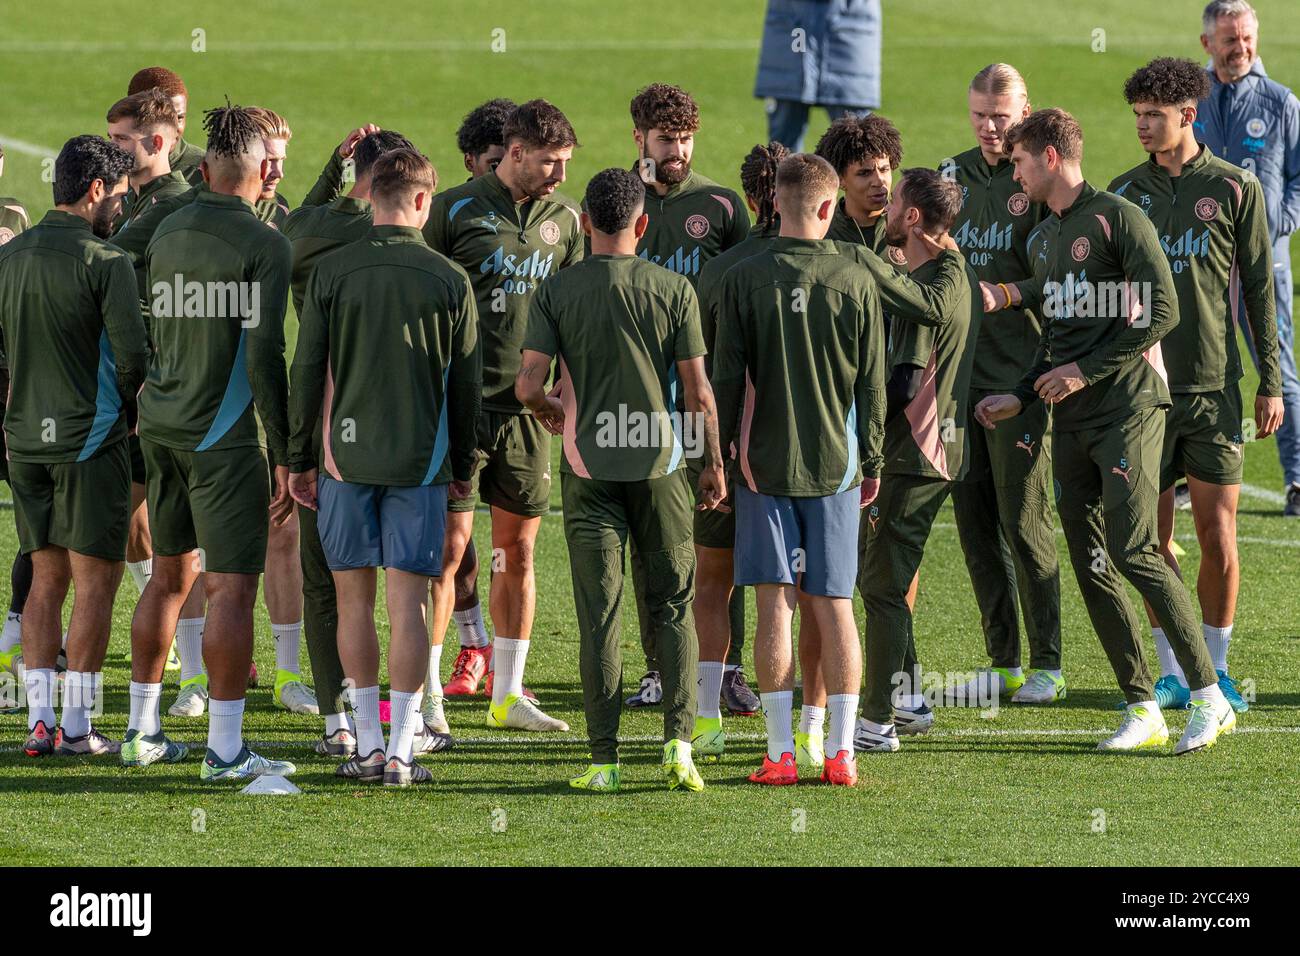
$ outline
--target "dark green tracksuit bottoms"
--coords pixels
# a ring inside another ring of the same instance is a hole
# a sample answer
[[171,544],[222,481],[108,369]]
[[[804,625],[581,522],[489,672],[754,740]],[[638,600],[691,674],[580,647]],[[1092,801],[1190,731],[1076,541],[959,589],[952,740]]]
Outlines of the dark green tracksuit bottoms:
[[649,634],[664,684],[664,738],[691,741],[694,729],[698,647],[691,606],[694,595],[695,560],[692,533],[693,500],[683,468],[665,477],[631,482],[600,481],[562,472],[564,521],[580,637],[580,668],[591,751],[594,763],[617,763],[619,722],[622,703],[621,611],[625,553],[631,543],[644,569],[645,631]]
[[858,586],[866,608],[865,647],[865,697],[862,716],[880,724],[893,723],[892,692],[920,694],[920,675],[913,635],[913,620],[905,595],[920,565],[926,541],[939,510],[953,485],[947,480],[906,475],[887,474],[882,477],[879,496],[866,510],[859,532]]
[[970,421],[968,425],[967,475],[952,488],[953,507],[959,536],[980,614],[987,652],[993,667],[1014,668],[1022,666],[1016,596],[1022,608],[1030,653],[1029,667],[1055,670],[1061,668],[1060,582],[1053,510],[1049,404],[1039,402],[990,431],[974,420],[973,410],[987,392],[973,391],[970,397]]
[[1149,408],[1098,428],[1054,432],[1054,474],[1059,487],[1058,509],[1078,584],[1092,622],[1128,703],[1155,699],[1142,645],[1143,624],[1123,588],[1126,579],[1150,605],[1193,689],[1203,688],[1217,681],[1188,590],[1160,555],[1157,542],[1157,509],[1165,408]]
[[322,714],[342,713],[344,709],[344,676],[337,645],[338,613],[335,586],[320,540],[317,521],[319,512],[299,506],[300,554],[303,579],[304,614],[304,631],[316,695]]

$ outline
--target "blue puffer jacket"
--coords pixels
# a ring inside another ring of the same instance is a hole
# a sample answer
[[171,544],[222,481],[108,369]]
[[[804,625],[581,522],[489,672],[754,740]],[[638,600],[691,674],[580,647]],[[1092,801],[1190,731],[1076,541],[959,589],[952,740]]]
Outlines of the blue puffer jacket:
[[755,92],[755,97],[797,101],[813,105],[876,108],[880,106],[882,12],[880,0],[768,0]]

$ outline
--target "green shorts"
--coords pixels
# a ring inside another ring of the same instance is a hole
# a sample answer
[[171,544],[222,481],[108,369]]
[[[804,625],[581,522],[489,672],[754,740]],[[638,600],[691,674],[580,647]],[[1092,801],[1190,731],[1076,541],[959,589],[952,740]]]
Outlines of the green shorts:
[[29,553],[52,545],[92,557],[115,561],[125,561],[130,509],[130,481],[129,458],[125,442],[119,440],[83,462],[49,463],[9,462],[9,475],[21,552]]
[[1173,404],[1166,418],[1160,476],[1160,490],[1168,490],[1180,477],[1189,476],[1210,484],[1223,485],[1240,484],[1243,479],[1242,425],[1243,413],[1240,391],[1235,384],[1216,392],[1176,394],[1172,396]]
[[488,410],[484,410],[479,417],[472,493],[464,499],[449,499],[448,510],[455,512],[473,511],[479,501],[514,514],[530,517],[543,515],[549,511],[551,487],[551,435],[533,416]]
[[175,449],[141,438],[141,448],[148,474],[147,493],[149,521],[155,555],[176,556],[200,549],[201,570],[222,573],[258,574],[263,572],[268,533],[270,495],[265,454],[260,447],[246,447],[198,452]]
[[129,457],[131,478],[132,483],[143,485],[147,483],[147,474],[138,434],[130,433],[127,439],[127,445]]
[[[723,549],[734,549],[736,524],[734,511],[735,504],[734,485],[728,468],[728,498],[727,505],[734,510],[727,512],[715,509],[693,512],[694,543],[699,546]],[[687,460],[687,477],[691,492],[698,504],[698,484],[703,464],[703,458]]]

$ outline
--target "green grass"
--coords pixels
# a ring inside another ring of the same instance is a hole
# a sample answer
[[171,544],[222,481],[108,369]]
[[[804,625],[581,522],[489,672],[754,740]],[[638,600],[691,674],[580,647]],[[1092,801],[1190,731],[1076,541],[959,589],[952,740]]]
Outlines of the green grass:
[[[1092,752],[1097,738],[1116,723],[1117,690],[1067,569],[1062,590],[1067,701],[1051,709],[1004,709],[990,721],[969,710],[942,710],[936,731],[892,756],[860,759],[862,781],[851,793],[811,785],[769,792],[744,783],[761,750],[759,718],[727,721],[738,738],[723,763],[703,770],[709,788],[699,795],[669,794],[658,784],[658,713],[625,714],[624,793],[613,797],[571,793],[564,781],[586,763],[575,628],[561,517],[546,517],[537,551],[539,603],[528,682],[574,732],[546,740],[486,731],[481,702],[448,705],[460,749],[428,760],[438,784],[402,793],[363,791],[335,782],[332,762],[307,755],[319,725],[273,709],[267,688],[251,692],[245,732],[270,754],[299,762],[298,798],[254,798],[198,784],[197,763],[128,773],[109,760],[37,763],[19,755],[23,717],[0,715],[0,864],[325,863],[686,863],[1293,864],[1300,860],[1300,813],[1294,798],[1294,771],[1300,751],[1295,572],[1300,529],[1276,517],[1276,504],[1247,496],[1239,526],[1244,577],[1233,655],[1234,674],[1255,681],[1257,699],[1238,734],[1198,757],[1109,757]],[[705,124],[697,143],[696,168],[735,187],[739,157],[765,134],[761,106],[750,97],[762,4],[731,0],[705,5],[659,0],[651,17],[616,3],[411,4],[399,14],[378,16],[341,4],[231,3],[194,15],[172,5],[148,14],[117,0],[98,5],[95,25],[55,21],[45,9],[4,2],[3,72],[6,97],[0,136],[55,146],[74,133],[102,130],[104,111],[136,68],[160,62],[182,71],[192,92],[194,116],[223,96],[270,105],[287,116],[295,131],[284,190],[296,202],[345,130],[368,120],[403,130],[431,155],[448,185],[461,179],[452,136],[460,116],[489,96],[547,96],[570,113],[582,141],[567,189],[575,197],[596,170],[632,160],[627,102],[638,85],[660,78],[680,82],[700,98]],[[1128,72],[1153,54],[1195,55],[1199,1],[1151,7],[1109,0],[1086,12],[1015,0],[999,5],[995,23],[983,7],[916,0],[886,4],[885,107],[904,134],[907,165],[930,165],[967,146],[962,94],[971,74],[991,60],[1007,59],[1026,73],[1036,105],[1062,105],[1078,114],[1088,136],[1086,171],[1099,184],[1142,159],[1119,88]],[[916,617],[917,643],[927,669],[964,670],[982,663],[982,638],[949,508],[944,510],[927,550]],[[134,589],[122,587],[105,675],[105,731],[121,735],[127,707],[125,654]],[[1260,0],[1264,58],[1273,77],[1300,84],[1300,37],[1286,35],[1284,0]],[[37,217],[49,205],[38,159],[10,150],[0,192],[20,198]],[[1272,439],[1246,448],[1246,482],[1275,493],[1282,483]],[[633,685],[641,671],[632,610],[623,620],[627,681]],[[1179,516],[1186,574],[1193,579],[1199,556],[1187,519]],[[204,720],[170,720],[173,735],[202,746]],[[273,667],[267,618],[258,610],[258,658],[265,673]],[[207,29],[208,53],[188,52],[195,27]],[[16,547],[11,521],[4,518],[0,556]],[[506,53],[489,52],[494,27],[506,28]],[[1107,53],[1091,52],[1091,30],[1107,30]],[[480,515],[478,544],[487,553],[486,521]],[[204,812],[205,832],[194,832],[195,810]],[[1105,833],[1093,832],[1098,810],[1105,812]]]

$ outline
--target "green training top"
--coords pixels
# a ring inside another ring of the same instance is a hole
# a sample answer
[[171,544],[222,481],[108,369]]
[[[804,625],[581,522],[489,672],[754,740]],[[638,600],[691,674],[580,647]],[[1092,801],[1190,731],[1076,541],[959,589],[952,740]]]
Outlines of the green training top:
[[1258,179],[1250,172],[1219,159],[1203,144],[1197,156],[1182,167],[1181,174],[1174,178],[1152,158],[1113,180],[1109,190],[1139,206],[1154,226],[1172,272],[1178,304],[1179,324],[1160,342],[1171,393],[1215,392],[1237,383],[1243,373],[1234,327],[1241,289],[1260,364],[1260,396],[1281,396],[1281,382],[1272,257],[1263,191]]
[[864,252],[868,266],[879,285],[882,303],[892,317],[888,369],[904,364],[923,369],[920,385],[911,402],[886,425],[884,473],[959,481],[966,473],[967,420],[972,376],[983,314],[982,301],[975,292],[977,278],[960,254],[949,252],[921,264],[909,274],[900,273],[880,258]]
[[1027,406],[1038,398],[1033,386],[1039,376],[1055,367],[1076,362],[1088,386],[1054,406],[1054,428],[1064,431],[1103,427],[1149,407],[1168,407],[1170,400],[1159,341],[1178,324],[1178,309],[1172,274],[1154,227],[1135,205],[1111,193],[1099,191],[1085,182],[1076,201],[1059,215],[1051,215],[1032,231],[1027,245],[1034,276],[1016,283],[1026,305],[1042,317],[1043,330],[1035,362],[1012,392]]
[[705,355],[696,294],[687,280],[634,256],[593,255],[543,285],[531,302],[523,347],[555,357],[565,414],[562,470],[580,477],[609,481],[638,481],[670,475],[686,458],[704,455],[704,434],[693,418],[679,417],[677,362]]
[[712,358],[716,339],[718,300],[717,292],[722,275],[735,264],[765,249],[770,241],[778,236],[779,227],[775,224],[766,228],[756,225],[752,226],[746,239],[721,253],[703,264],[696,283],[701,319],[701,328],[708,353],[706,357],[706,368],[712,376]]
[[531,414],[514,396],[514,382],[520,367],[520,350],[525,332],[529,301],[542,283],[561,269],[581,260],[584,251],[577,207],[558,193],[543,199],[517,203],[494,171],[440,193],[431,203],[429,219],[423,232],[429,246],[464,267],[475,289],[483,363],[483,410],[519,414]]
[[288,202],[278,192],[272,199],[266,200],[259,199],[255,206],[255,212],[259,220],[276,229],[280,229],[290,212]]
[[185,180],[192,186],[197,186],[203,183],[202,171],[199,166],[205,157],[205,149],[188,142],[183,137],[178,139],[169,155],[169,162],[172,170],[180,173]]
[[198,451],[260,445],[254,406],[265,430],[267,447],[275,463],[285,463],[287,433],[287,384],[284,327],[291,267],[290,241],[258,220],[251,204],[239,197],[203,191],[189,205],[169,216],[158,228],[146,252],[155,360],[140,398],[140,437],[180,450]]
[[[17,235],[30,228],[30,220],[24,206],[16,199],[4,197],[0,199],[0,246],[5,245]],[[0,348],[0,371],[7,369],[7,359]],[[4,395],[0,395],[0,408],[6,400]]]
[[0,328],[12,368],[8,409],[4,422],[10,460],[47,463],[84,461],[127,436],[126,405],[134,400],[148,367],[148,349],[129,259],[108,242],[93,235],[89,222],[54,208],[40,223],[0,248]]
[[713,371],[723,454],[734,447],[741,478],[751,490],[768,495],[815,497],[840,493],[880,474],[885,410],[885,348],[879,298],[870,273],[864,269],[866,250],[830,241],[778,237],[727,271],[720,279],[717,340]]
[[293,266],[291,285],[293,302],[298,315],[302,315],[309,280],[316,263],[328,253],[365,237],[372,227],[373,211],[370,201],[340,197],[324,206],[301,206],[287,217],[280,231],[291,241]]
[[[1014,178],[1014,167],[1007,158],[990,167],[977,146],[940,165],[941,173],[950,170],[963,194],[963,206],[949,235],[957,242],[979,281],[1010,283],[1028,278],[1032,273],[1025,243],[1031,230],[1049,214],[1044,204],[1032,203]],[[1041,325],[1034,312],[1012,307],[983,317],[971,385],[978,390],[1004,390],[1013,388],[1033,361],[1041,335]]]
[[145,252],[158,226],[166,216],[192,201],[195,191],[178,171],[173,170],[145,184],[129,205],[124,201],[123,212],[115,224],[115,230],[110,241],[127,253],[135,270],[139,296],[145,313],[145,320],[148,325],[147,304],[147,274]]
[[647,229],[638,244],[638,256],[684,276],[694,285],[703,265],[722,252],[743,241],[748,235],[750,223],[747,207],[739,195],[692,170],[681,183],[671,186],[663,197],[657,194],[652,184],[646,184],[645,211],[649,218]]
[[481,356],[478,348],[475,297],[465,271],[426,245],[418,228],[393,225],[372,226],[365,238],[320,258],[309,284],[292,371],[292,437],[288,464],[295,473],[317,466],[312,439],[322,416],[325,438],[321,457],[324,471],[338,481],[409,488],[471,478],[481,387]]
[[[837,202],[826,238],[837,241],[853,243],[866,246],[878,255],[885,256],[890,248],[886,243],[885,234],[886,215],[883,210],[868,226],[862,227],[846,211],[845,200],[842,196]],[[905,263],[901,259],[901,250],[890,259],[905,268]]]

